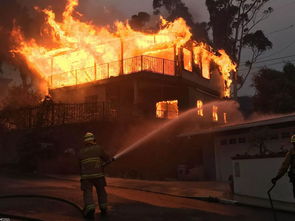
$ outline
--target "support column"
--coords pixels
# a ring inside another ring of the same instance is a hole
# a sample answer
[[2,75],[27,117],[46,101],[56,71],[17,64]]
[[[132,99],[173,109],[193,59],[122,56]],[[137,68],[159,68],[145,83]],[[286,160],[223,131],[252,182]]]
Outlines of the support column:
[[177,52],[177,48],[175,44],[173,48],[174,50],[174,74],[175,76],[179,75],[177,74],[178,68],[178,61]]
[[94,61],[94,80],[97,80],[97,70],[96,61]]
[[181,46],[179,49],[178,47],[178,52],[177,61],[178,65],[177,70],[178,68],[177,75],[178,76],[182,76],[183,64],[184,66],[183,61],[183,49]]
[[120,38],[121,49],[120,56],[120,73],[118,74],[123,75],[124,73],[124,43],[122,38]]
[[194,55],[193,44],[191,47],[191,58],[192,72],[196,71],[195,70],[194,57]]
[[50,79],[51,77],[50,82],[51,85],[50,86],[52,89],[53,85],[53,68],[54,62],[53,64],[54,60],[53,61],[54,57],[51,57],[51,75]]

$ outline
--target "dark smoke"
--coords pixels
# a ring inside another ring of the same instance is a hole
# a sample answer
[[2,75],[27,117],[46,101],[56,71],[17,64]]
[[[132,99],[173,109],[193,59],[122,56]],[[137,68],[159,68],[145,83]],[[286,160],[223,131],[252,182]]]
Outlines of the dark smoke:
[[[33,9],[36,4],[40,7],[46,6],[51,3],[55,2],[54,6],[56,7],[53,9],[57,11],[57,17],[61,17],[62,8],[64,7],[66,1],[60,0],[56,5],[57,1],[48,0],[44,1],[30,0],[23,1],[19,0],[0,0],[0,28],[1,32],[0,37],[0,69],[3,63],[7,63],[15,67],[19,72],[23,87],[32,87],[31,83],[34,82],[39,81],[37,74],[32,73],[32,71],[27,65],[24,59],[20,56],[14,56],[10,51],[15,47],[15,43],[11,37],[11,32],[14,27],[19,27],[24,36],[26,40],[33,38],[40,40],[43,38],[46,39],[44,35],[41,30],[45,21],[45,16],[41,13]],[[1,69],[2,73],[5,71]]]
[[77,10],[84,15],[81,20],[84,21],[92,21],[94,24],[103,26],[112,24],[116,21],[124,21],[125,17],[123,13],[116,8],[109,0],[84,0],[82,1],[80,0],[78,9]]

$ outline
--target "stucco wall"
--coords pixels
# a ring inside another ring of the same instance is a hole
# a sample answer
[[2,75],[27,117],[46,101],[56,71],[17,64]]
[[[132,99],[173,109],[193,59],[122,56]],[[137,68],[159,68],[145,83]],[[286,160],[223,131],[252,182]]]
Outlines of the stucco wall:
[[[253,159],[233,160],[234,182],[234,190],[236,194],[266,199],[268,198],[267,194],[267,190],[272,186],[271,180],[276,174],[284,158],[267,158],[263,159]],[[289,202],[294,203],[295,201],[293,197],[292,189],[292,185],[290,183],[287,174],[278,181],[276,186],[272,192],[272,196],[273,200],[277,200],[285,202]]]
[[[250,135],[251,136],[249,131],[246,131],[242,133],[232,133],[221,135],[217,135],[215,138],[215,148],[216,170],[217,181],[227,181],[229,176],[232,174],[232,157],[234,157],[238,154],[243,155],[244,153],[253,154],[259,154],[259,149],[252,144],[249,140]],[[290,136],[282,137],[282,133],[288,132],[291,136],[295,131],[295,127],[284,127],[282,128],[275,128],[273,129],[269,128],[269,134],[276,134],[278,137],[275,139],[267,139],[265,143],[266,148],[270,151],[274,152],[278,152],[282,148],[286,150],[290,149],[292,147],[290,143]],[[231,139],[236,139],[237,142],[234,144],[230,144],[229,141]],[[245,142],[240,144],[239,138],[245,138]],[[221,143],[222,140],[227,140],[227,144],[223,145]]]

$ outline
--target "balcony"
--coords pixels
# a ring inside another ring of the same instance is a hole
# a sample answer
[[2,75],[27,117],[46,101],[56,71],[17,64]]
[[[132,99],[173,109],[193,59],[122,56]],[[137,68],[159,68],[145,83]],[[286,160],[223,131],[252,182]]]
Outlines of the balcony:
[[176,62],[174,61],[161,58],[154,57],[142,55],[140,56],[129,58],[122,61],[118,61],[102,64],[98,64],[91,67],[80,69],[73,70],[66,72],[57,74],[49,75],[48,80],[49,88],[52,89],[68,86],[77,85],[89,82],[105,79],[112,77],[134,73],[138,72],[147,71],[160,74],[174,76],[175,72]]

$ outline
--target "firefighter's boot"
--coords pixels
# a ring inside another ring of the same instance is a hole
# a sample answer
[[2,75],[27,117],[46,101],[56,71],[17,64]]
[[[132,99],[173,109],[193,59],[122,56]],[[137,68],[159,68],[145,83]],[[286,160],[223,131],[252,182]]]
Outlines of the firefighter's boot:
[[107,205],[105,204],[101,204],[103,205],[100,205],[101,216],[106,216],[108,211],[107,209]]
[[83,214],[85,218],[90,219],[94,219],[95,210],[95,206],[96,205],[93,204],[89,205],[83,209]]

